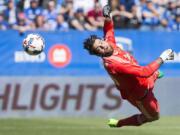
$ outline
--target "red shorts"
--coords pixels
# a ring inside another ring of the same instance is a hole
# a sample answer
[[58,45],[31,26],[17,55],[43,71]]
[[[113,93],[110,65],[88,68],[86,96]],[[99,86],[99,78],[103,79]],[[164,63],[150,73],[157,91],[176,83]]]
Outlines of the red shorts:
[[146,117],[150,119],[158,114],[160,110],[159,108],[159,104],[152,91],[153,90],[149,90],[146,96],[141,100],[135,100],[137,101],[132,100],[128,100],[131,104],[138,108]]

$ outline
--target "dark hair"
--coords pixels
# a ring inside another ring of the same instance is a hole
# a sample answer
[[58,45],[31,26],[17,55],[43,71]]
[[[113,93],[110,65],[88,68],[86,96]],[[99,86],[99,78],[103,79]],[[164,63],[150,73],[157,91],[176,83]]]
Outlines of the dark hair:
[[88,50],[91,55],[95,54],[95,53],[92,49],[93,46],[96,39],[101,39],[95,35],[91,35],[89,38],[85,39],[84,43],[83,43],[84,45],[84,49]]

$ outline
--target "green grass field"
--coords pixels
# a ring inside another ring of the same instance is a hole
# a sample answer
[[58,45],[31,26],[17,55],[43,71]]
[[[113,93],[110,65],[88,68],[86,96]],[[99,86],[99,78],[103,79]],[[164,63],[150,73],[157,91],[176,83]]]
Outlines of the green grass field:
[[111,128],[110,128],[106,125],[107,121],[108,120],[97,118],[70,118],[64,119],[66,118],[36,119],[0,119],[0,135],[180,135],[180,117],[162,117],[159,121],[147,124],[140,127],[127,127],[119,129]]

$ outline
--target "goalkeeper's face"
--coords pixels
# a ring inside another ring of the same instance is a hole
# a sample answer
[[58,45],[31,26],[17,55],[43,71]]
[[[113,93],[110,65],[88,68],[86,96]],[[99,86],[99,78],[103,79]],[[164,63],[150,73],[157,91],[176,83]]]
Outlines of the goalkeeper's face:
[[96,39],[93,45],[92,49],[96,55],[103,57],[107,57],[112,55],[114,50],[113,50],[112,46],[108,44],[109,43],[105,41],[100,39]]

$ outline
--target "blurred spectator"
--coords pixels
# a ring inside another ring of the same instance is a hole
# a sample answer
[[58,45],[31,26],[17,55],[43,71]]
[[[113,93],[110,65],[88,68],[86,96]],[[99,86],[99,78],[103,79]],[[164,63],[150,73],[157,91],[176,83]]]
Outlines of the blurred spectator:
[[46,20],[55,20],[57,16],[58,13],[55,2],[56,1],[52,0],[48,2],[47,9],[46,8],[43,12],[44,17],[45,15]]
[[48,2],[50,1],[48,0],[39,0],[39,6],[43,8],[45,8],[46,7]]
[[169,1],[173,1],[171,0],[153,0],[153,2],[157,4],[162,6],[166,6],[166,5]]
[[36,16],[41,14],[42,13],[42,9],[40,8],[38,4],[38,0],[31,0],[30,3],[30,7],[26,9],[25,10],[26,17],[31,21],[33,21],[36,17]]
[[139,21],[142,22],[142,10],[145,6],[146,4],[146,0],[138,0],[137,2],[136,0],[137,10],[137,14],[136,15]]
[[106,4],[107,6],[108,1],[109,0],[97,0],[101,5],[103,8]]
[[175,17],[173,20],[169,21],[168,28],[168,30],[173,31],[180,31],[180,8],[179,8],[176,10]]
[[177,7],[180,7],[180,1],[178,0],[175,2],[177,3]]
[[138,18],[137,20],[136,14],[132,14],[132,13],[127,11],[123,9],[120,9],[121,5],[120,6],[119,0],[111,0],[110,2],[109,0],[112,10],[112,14],[115,27],[116,28],[134,28],[138,27],[139,23],[138,22]]
[[62,31],[68,31],[69,30],[69,26],[67,22],[64,20],[64,16],[62,14],[58,14],[57,18],[56,19],[56,23],[55,30]]
[[104,19],[102,13],[102,5],[101,7],[100,3],[96,2],[93,9],[88,12],[87,15],[87,19],[91,25],[97,28],[102,28],[104,24]]
[[60,5],[65,1],[63,0],[57,0],[57,4]]
[[135,2],[135,0],[119,0],[120,2],[120,9],[123,11],[133,12],[134,11],[136,7]]
[[96,0],[73,0],[74,6],[73,4],[74,8],[74,12],[75,11],[80,8],[81,8],[85,11],[83,12],[86,13],[90,10],[93,9],[95,1]]
[[46,23],[45,18],[43,15],[37,15],[34,21],[34,23],[32,27],[34,30],[46,31],[49,30],[49,25]]
[[0,14],[0,30],[7,30],[8,26],[8,23],[4,20],[4,16],[1,12]]
[[53,30],[56,24],[56,20],[58,13],[55,2],[54,0],[50,0],[48,3],[47,7],[48,8],[43,11],[43,15],[45,18],[45,19],[47,22],[49,26],[49,30]]
[[140,24],[139,21],[140,21],[138,17],[138,8],[136,4],[135,0],[119,0],[120,2],[120,9],[122,13],[123,11],[126,18],[127,27],[125,28],[138,28]]
[[16,7],[18,9],[16,9],[18,13],[21,12],[25,11],[24,10],[25,0],[19,0],[18,2],[17,0]]
[[72,28],[82,31],[85,30],[90,30],[91,31],[96,30],[96,28],[92,26],[87,22],[84,14],[84,10],[82,8],[78,8],[80,9],[77,9],[76,14],[75,12],[74,18],[71,19],[70,24]]
[[74,14],[73,7],[73,0],[65,0],[62,4],[60,9],[60,13],[63,14],[65,21],[69,22],[69,20],[73,18]]
[[153,0],[146,0],[146,4],[145,5],[142,9],[142,23],[141,30],[152,30],[159,29],[160,27],[160,14],[158,12],[158,7],[151,1]]
[[25,16],[24,13],[18,13],[17,18],[18,16],[17,21],[17,22],[14,26],[13,24],[13,29],[18,30],[21,35],[25,33],[23,32],[27,32],[26,31],[31,29],[30,25],[28,24]]
[[175,14],[177,6],[175,2],[169,1],[167,5],[167,7],[163,15],[163,17],[161,21],[161,22],[164,27],[168,27],[167,26],[169,23],[170,22],[175,19]]
[[5,0],[0,0],[0,13],[4,13],[3,12],[6,8],[6,4]]
[[[67,31],[70,27],[79,30],[94,30],[103,27],[102,7],[108,3],[111,5],[112,11],[112,16],[114,23],[115,28],[126,29],[136,29],[140,28],[142,30],[159,30],[168,28],[172,30],[178,28],[178,19],[179,17],[176,12],[176,8],[180,8],[180,0],[45,0],[0,0],[1,27],[6,29],[15,28],[20,25],[22,28],[23,20],[24,18],[24,27],[27,25],[35,30],[36,28],[39,30],[54,30]],[[26,15],[23,19],[16,16],[20,13],[24,13]],[[2,12],[4,16],[2,18]]]
[[14,0],[8,0],[7,4],[7,8],[4,12],[5,19],[9,24],[11,26],[16,23],[17,14],[16,10],[16,6],[15,5]]
[[112,13],[112,18],[114,23],[114,27],[117,28],[125,27],[124,26],[123,21],[122,21],[120,13],[119,4],[119,0],[109,0],[109,4],[111,5]]

